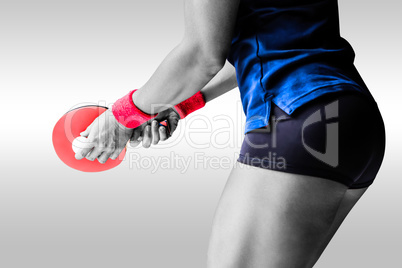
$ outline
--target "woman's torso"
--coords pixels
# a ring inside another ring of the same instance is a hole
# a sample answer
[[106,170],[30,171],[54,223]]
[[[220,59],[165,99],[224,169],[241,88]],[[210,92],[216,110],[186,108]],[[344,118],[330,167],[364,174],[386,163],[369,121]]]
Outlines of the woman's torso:
[[329,92],[345,90],[355,90],[360,91],[368,97],[372,99],[371,95],[355,67],[353,63],[355,55],[352,47],[345,39],[340,36],[337,0],[241,0],[231,47],[228,59],[236,68],[237,78],[246,119],[246,126],[245,133],[253,129],[267,125],[272,101],[285,112],[289,114],[305,103],[319,96]]

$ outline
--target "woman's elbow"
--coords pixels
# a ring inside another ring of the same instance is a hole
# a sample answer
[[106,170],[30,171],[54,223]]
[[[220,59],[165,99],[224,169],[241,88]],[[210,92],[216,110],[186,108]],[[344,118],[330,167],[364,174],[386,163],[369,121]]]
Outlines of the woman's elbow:
[[200,62],[202,62],[200,64],[207,75],[209,75],[213,77],[223,68],[226,60],[226,58],[219,57],[215,56],[211,56],[209,53],[209,55],[205,55],[201,56]]
[[195,60],[197,64],[205,74],[213,77],[222,69],[226,61],[227,51],[222,49],[218,49],[215,47],[201,42],[199,43],[191,42],[187,42],[184,44],[191,53]]
[[212,76],[214,76],[224,67],[226,60],[227,56],[227,52],[225,51],[217,51],[213,49],[203,48],[205,49],[200,49],[198,54],[199,60],[199,61],[206,71],[206,72]]

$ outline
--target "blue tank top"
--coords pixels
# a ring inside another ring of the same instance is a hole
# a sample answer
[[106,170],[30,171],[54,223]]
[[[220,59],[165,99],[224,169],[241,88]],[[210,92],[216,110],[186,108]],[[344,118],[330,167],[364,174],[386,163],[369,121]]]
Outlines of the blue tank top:
[[241,0],[230,50],[228,60],[236,69],[237,79],[246,120],[245,133],[257,128],[267,126],[272,102],[289,115],[293,113],[297,108],[321,95],[331,92],[347,90],[359,91],[369,98],[374,100],[354,65],[355,54],[350,44],[340,36],[337,0]]

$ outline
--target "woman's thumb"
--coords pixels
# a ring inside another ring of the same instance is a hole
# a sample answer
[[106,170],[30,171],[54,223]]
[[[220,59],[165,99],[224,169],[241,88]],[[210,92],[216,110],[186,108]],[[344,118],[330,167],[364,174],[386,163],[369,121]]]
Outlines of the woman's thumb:
[[92,124],[88,126],[86,130],[80,133],[80,136],[85,137],[87,138],[89,134],[92,127]]

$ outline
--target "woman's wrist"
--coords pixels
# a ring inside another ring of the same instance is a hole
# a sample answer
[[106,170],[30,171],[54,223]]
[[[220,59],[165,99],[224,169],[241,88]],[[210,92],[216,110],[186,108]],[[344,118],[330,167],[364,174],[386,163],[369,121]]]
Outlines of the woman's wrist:
[[156,115],[147,114],[137,107],[133,99],[133,94],[138,90],[132,90],[126,95],[121,98],[114,103],[112,109],[113,114],[118,122],[127,128],[135,128],[150,120],[156,116]]
[[206,103],[205,100],[204,96],[201,91],[198,91],[198,92],[189,98],[178,104],[174,106],[175,109],[180,116],[181,119],[185,118],[187,115],[195,111],[204,107]]
[[[153,119],[158,114],[149,114],[145,112],[138,107],[138,94],[139,90],[132,90],[126,95],[121,98],[114,103],[112,107],[112,112],[115,118],[119,124],[121,124],[124,129],[131,129],[136,128],[145,123]],[[170,107],[180,116],[180,120],[184,118],[189,114],[205,106],[206,103],[203,94],[199,91],[189,98],[180,103],[176,105]]]
[[[189,98],[176,105],[173,106],[168,104],[164,104],[163,106],[172,108],[180,117],[180,120],[184,118],[189,114],[205,106],[206,103],[205,98],[202,92],[198,90],[198,92]],[[141,108],[141,99],[140,90],[137,90],[133,93],[132,98],[133,102],[136,107],[144,112],[147,112],[143,110]]]
[[146,110],[141,103],[141,96],[138,95],[141,95],[141,88],[140,88],[136,90],[135,90],[132,95],[132,100],[135,106],[143,112],[147,114],[151,114],[151,112]]

